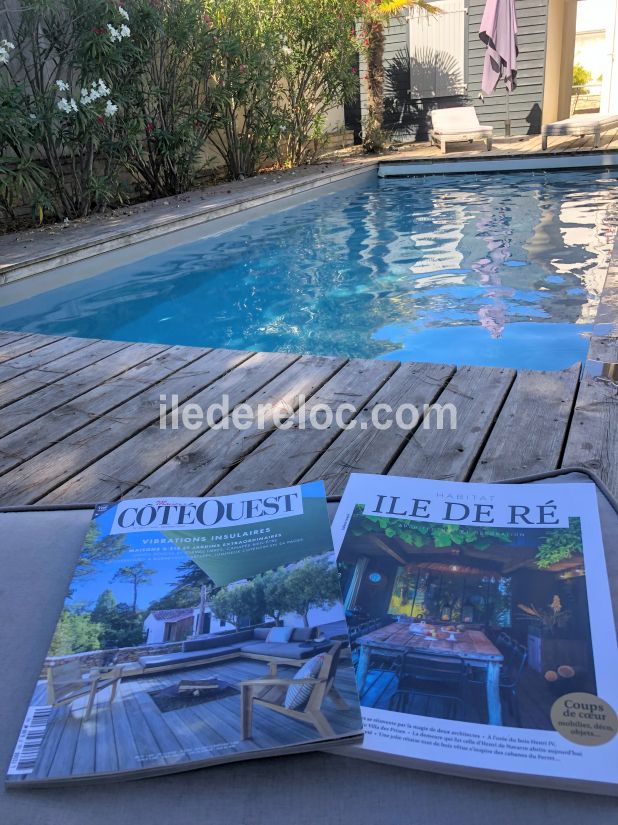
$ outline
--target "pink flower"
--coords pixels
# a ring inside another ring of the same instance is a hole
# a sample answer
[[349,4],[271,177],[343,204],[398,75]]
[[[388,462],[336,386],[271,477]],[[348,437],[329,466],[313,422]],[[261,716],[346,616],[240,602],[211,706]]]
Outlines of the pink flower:
[[154,125],[152,122],[148,122],[150,123],[147,123],[145,129],[146,133],[151,133],[154,129]]

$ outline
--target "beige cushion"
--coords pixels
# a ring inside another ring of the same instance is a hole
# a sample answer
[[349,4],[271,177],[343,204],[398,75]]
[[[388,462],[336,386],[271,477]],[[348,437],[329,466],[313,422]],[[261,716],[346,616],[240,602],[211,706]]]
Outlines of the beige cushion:
[[433,131],[437,134],[491,134],[493,130],[491,126],[483,126],[479,123],[476,109],[472,106],[465,107],[456,107],[436,109],[431,112],[431,116]]
[[[307,702],[313,688],[312,684],[303,684],[299,685],[289,685],[284,702],[284,707],[291,709],[299,709]],[[318,654],[306,662],[297,672],[292,680],[311,678],[317,678],[324,662],[324,654]]]
[[287,627],[273,627],[269,632],[265,642],[272,643],[286,643],[289,641],[293,628]]
[[545,124],[542,128],[542,135],[560,135],[577,134],[578,132],[587,133],[593,132],[596,128],[605,128],[614,125],[618,125],[618,114],[607,115],[591,114],[582,114],[548,124]]

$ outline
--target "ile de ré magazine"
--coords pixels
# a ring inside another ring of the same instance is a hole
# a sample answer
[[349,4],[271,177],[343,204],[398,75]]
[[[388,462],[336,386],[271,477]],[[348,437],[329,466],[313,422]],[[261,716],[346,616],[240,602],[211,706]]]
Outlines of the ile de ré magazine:
[[546,786],[615,793],[618,780],[618,662],[614,615],[608,578],[595,486],[589,483],[477,484],[352,474],[332,524],[365,728],[364,744],[345,750],[351,755],[450,773]]

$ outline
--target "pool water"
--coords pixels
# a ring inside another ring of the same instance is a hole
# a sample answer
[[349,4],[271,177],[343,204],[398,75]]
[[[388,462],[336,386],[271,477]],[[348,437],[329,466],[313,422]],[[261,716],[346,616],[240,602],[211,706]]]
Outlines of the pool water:
[[372,179],[248,223],[243,226],[29,298],[0,308],[0,328],[123,340],[360,357],[464,363],[538,369],[560,369],[584,358],[616,231],[618,216],[618,172],[593,171],[456,175],[400,179]]

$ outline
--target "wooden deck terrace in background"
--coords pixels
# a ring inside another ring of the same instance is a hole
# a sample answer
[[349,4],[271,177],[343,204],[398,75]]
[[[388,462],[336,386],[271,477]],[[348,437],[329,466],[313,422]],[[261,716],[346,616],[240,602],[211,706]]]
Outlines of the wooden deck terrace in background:
[[[617,387],[618,337],[592,338],[586,371],[577,364],[563,371],[543,372],[473,366],[339,358],[187,347],[0,332],[0,505],[59,504],[112,501],[122,496],[143,497],[166,495],[193,496],[284,486],[319,478],[325,479],[328,494],[340,495],[350,471],[490,482],[567,466],[588,466],[618,495],[618,400]],[[249,429],[160,428],[160,396],[178,395],[180,407],[194,402],[204,410],[228,396],[230,406],[287,402],[294,408],[300,395],[306,397],[306,413],[317,404],[351,404],[355,426],[344,430],[334,422],[326,429],[301,428],[297,415],[290,429],[275,429],[271,417],[261,431],[255,421]],[[457,412],[457,429],[440,429],[421,420],[415,430],[372,428],[370,418],[374,404],[455,405]]]

